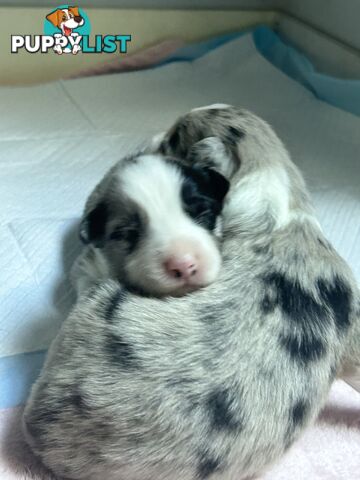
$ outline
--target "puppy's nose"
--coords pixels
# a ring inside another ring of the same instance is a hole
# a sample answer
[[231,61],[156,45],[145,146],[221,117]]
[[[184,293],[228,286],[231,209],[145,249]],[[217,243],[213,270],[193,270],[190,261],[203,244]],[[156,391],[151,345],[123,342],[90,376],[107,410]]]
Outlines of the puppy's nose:
[[197,271],[197,267],[195,258],[190,254],[187,254],[179,256],[173,256],[168,259],[165,263],[165,269],[168,275],[174,278],[182,279],[187,280],[196,275]]
[[80,16],[75,16],[74,19],[77,23],[80,23],[82,21],[82,17]]

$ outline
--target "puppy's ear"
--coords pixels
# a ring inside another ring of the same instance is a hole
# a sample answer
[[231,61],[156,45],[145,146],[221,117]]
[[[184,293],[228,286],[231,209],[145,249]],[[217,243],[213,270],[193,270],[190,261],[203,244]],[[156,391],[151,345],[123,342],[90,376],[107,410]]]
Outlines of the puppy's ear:
[[220,138],[213,136],[207,137],[193,144],[190,149],[187,156],[187,160],[194,166],[209,167],[217,171],[227,178],[230,178],[238,168],[234,159],[233,155],[221,140]]
[[60,13],[59,9],[58,9],[53,12],[47,15],[46,18],[49,21],[55,26],[58,27],[60,23],[59,20],[59,13]]
[[96,248],[101,248],[105,245],[106,226],[109,215],[109,209],[107,203],[104,201],[100,201],[93,210],[92,209],[82,221],[80,227],[80,238],[83,243],[87,244],[92,243]]

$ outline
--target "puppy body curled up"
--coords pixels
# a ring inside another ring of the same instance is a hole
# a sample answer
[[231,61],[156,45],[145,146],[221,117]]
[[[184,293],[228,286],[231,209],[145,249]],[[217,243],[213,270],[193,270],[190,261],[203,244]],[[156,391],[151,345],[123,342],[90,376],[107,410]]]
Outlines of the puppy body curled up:
[[230,178],[231,186],[223,212],[222,266],[217,280],[206,287],[179,298],[148,298],[134,295],[110,279],[84,291],[51,348],[43,372],[34,387],[24,414],[24,425],[29,443],[45,464],[57,475],[73,479],[145,480],[246,479],[256,477],[270,464],[278,459],[317,415],[325,400],[336,374],[343,372],[357,384],[360,359],[359,293],[350,269],[325,239],[317,222],[302,178],[279,139],[266,123],[251,113],[232,107],[215,105],[186,114],[159,141],[157,147],[164,154],[179,155],[199,165],[209,165]]

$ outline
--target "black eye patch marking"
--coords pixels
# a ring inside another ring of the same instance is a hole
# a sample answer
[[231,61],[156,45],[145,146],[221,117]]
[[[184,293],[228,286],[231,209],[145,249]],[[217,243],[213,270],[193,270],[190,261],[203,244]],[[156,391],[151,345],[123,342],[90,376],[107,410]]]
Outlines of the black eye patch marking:
[[128,254],[134,251],[144,233],[144,226],[139,213],[135,212],[130,216],[127,219],[122,225],[118,225],[109,236],[109,239],[115,241],[124,241],[128,243]]
[[182,198],[185,210],[187,214],[201,225],[211,231],[215,228],[217,215],[220,213],[220,206],[210,199],[200,194],[197,190],[195,184],[189,181],[186,181],[182,190]]
[[229,182],[223,176],[212,170],[207,168],[191,168],[183,167],[184,181],[182,186],[181,195],[184,207],[189,216],[195,220],[201,225],[211,231],[215,228],[216,222],[216,218],[221,212],[224,198],[229,188]]

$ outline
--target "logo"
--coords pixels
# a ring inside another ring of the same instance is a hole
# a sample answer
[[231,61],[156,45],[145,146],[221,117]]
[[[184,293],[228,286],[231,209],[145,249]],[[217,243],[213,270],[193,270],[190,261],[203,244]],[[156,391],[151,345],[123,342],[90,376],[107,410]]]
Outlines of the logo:
[[44,35],[11,35],[11,53],[17,53],[22,49],[30,53],[47,53],[51,50],[59,55],[65,54],[92,53],[114,53],[118,52],[122,54],[127,53],[128,44],[131,40],[131,35],[95,35],[93,44],[90,40],[91,25],[88,16],[79,6],[62,5],[57,8],[46,15],[44,22]]

